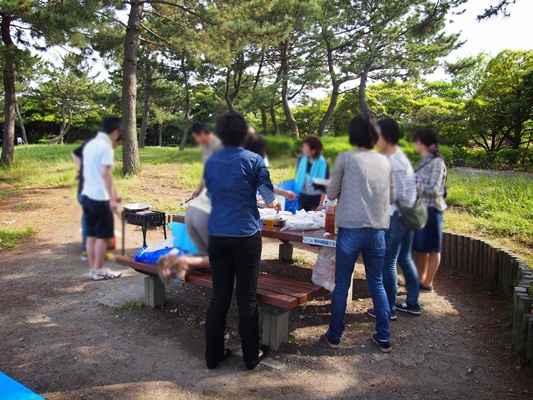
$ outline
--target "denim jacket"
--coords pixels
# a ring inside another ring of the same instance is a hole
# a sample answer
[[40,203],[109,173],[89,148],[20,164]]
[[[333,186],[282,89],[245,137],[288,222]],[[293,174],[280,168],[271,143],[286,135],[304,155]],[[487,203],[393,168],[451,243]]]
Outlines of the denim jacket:
[[240,147],[227,146],[218,152],[211,156],[205,164],[204,175],[205,184],[212,204],[212,209],[208,222],[208,231],[211,236],[236,237],[248,237],[253,235],[261,229],[256,197],[258,190],[267,204],[275,200],[276,198],[268,170],[265,165],[262,157]]

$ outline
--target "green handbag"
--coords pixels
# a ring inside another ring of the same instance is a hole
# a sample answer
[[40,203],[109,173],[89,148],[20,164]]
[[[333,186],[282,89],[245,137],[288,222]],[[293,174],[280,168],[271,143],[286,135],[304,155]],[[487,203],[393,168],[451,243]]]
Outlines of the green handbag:
[[417,197],[414,207],[407,207],[403,206],[397,201],[395,203],[399,211],[403,221],[408,230],[412,231],[416,231],[422,229],[426,225],[428,217],[427,209],[421,198]]

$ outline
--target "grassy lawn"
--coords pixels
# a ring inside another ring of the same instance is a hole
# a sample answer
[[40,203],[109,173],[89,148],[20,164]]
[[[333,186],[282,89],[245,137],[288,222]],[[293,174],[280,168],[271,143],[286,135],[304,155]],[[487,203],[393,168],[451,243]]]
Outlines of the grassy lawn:
[[[450,170],[448,182],[448,202],[450,208],[445,215],[445,229],[451,231],[489,240],[496,245],[508,248],[524,257],[533,266],[533,180],[521,177],[493,177],[477,176],[469,177]],[[28,187],[75,187],[76,169],[69,156],[75,145],[52,146],[43,145],[16,147],[15,161],[12,167],[0,169],[0,201],[19,195]],[[145,169],[150,172],[141,172],[140,176],[123,178],[120,169],[121,155],[120,150],[116,152],[117,167],[114,172],[117,188],[127,201],[133,191],[145,182],[157,179],[173,187],[192,191],[196,186],[202,171],[199,150],[190,148],[180,153],[177,148],[164,148],[150,147],[140,150],[141,161],[144,166],[156,166]],[[295,176],[296,158],[284,154],[270,158],[270,173],[274,183],[280,183]],[[177,199],[158,196],[153,206],[167,211],[174,210]],[[20,235],[32,235],[29,231],[6,233],[10,228],[5,228],[0,232],[2,243],[14,243]],[[15,207],[23,210],[32,204],[21,203]]]

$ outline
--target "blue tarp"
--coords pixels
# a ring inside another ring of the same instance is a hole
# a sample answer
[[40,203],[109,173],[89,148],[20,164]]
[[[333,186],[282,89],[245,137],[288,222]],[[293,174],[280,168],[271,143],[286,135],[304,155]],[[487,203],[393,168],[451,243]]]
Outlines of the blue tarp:
[[0,373],[0,399],[5,400],[45,400],[44,398],[36,394],[29,389],[24,386],[1,372]]

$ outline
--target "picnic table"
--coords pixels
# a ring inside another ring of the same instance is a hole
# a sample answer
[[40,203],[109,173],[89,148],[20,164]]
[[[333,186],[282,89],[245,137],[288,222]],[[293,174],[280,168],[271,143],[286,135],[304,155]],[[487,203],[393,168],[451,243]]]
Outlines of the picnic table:
[[[275,226],[271,229],[267,229],[263,227],[261,236],[280,240],[279,257],[282,262],[292,262],[293,245],[290,242],[307,244],[313,246],[336,247],[336,235],[324,236],[325,232],[324,227],[316,230],[300,231],[286,230],[282,232],[281,227]],[[185,223],[185,218],[181,215],[172,215],[172,222]]]

